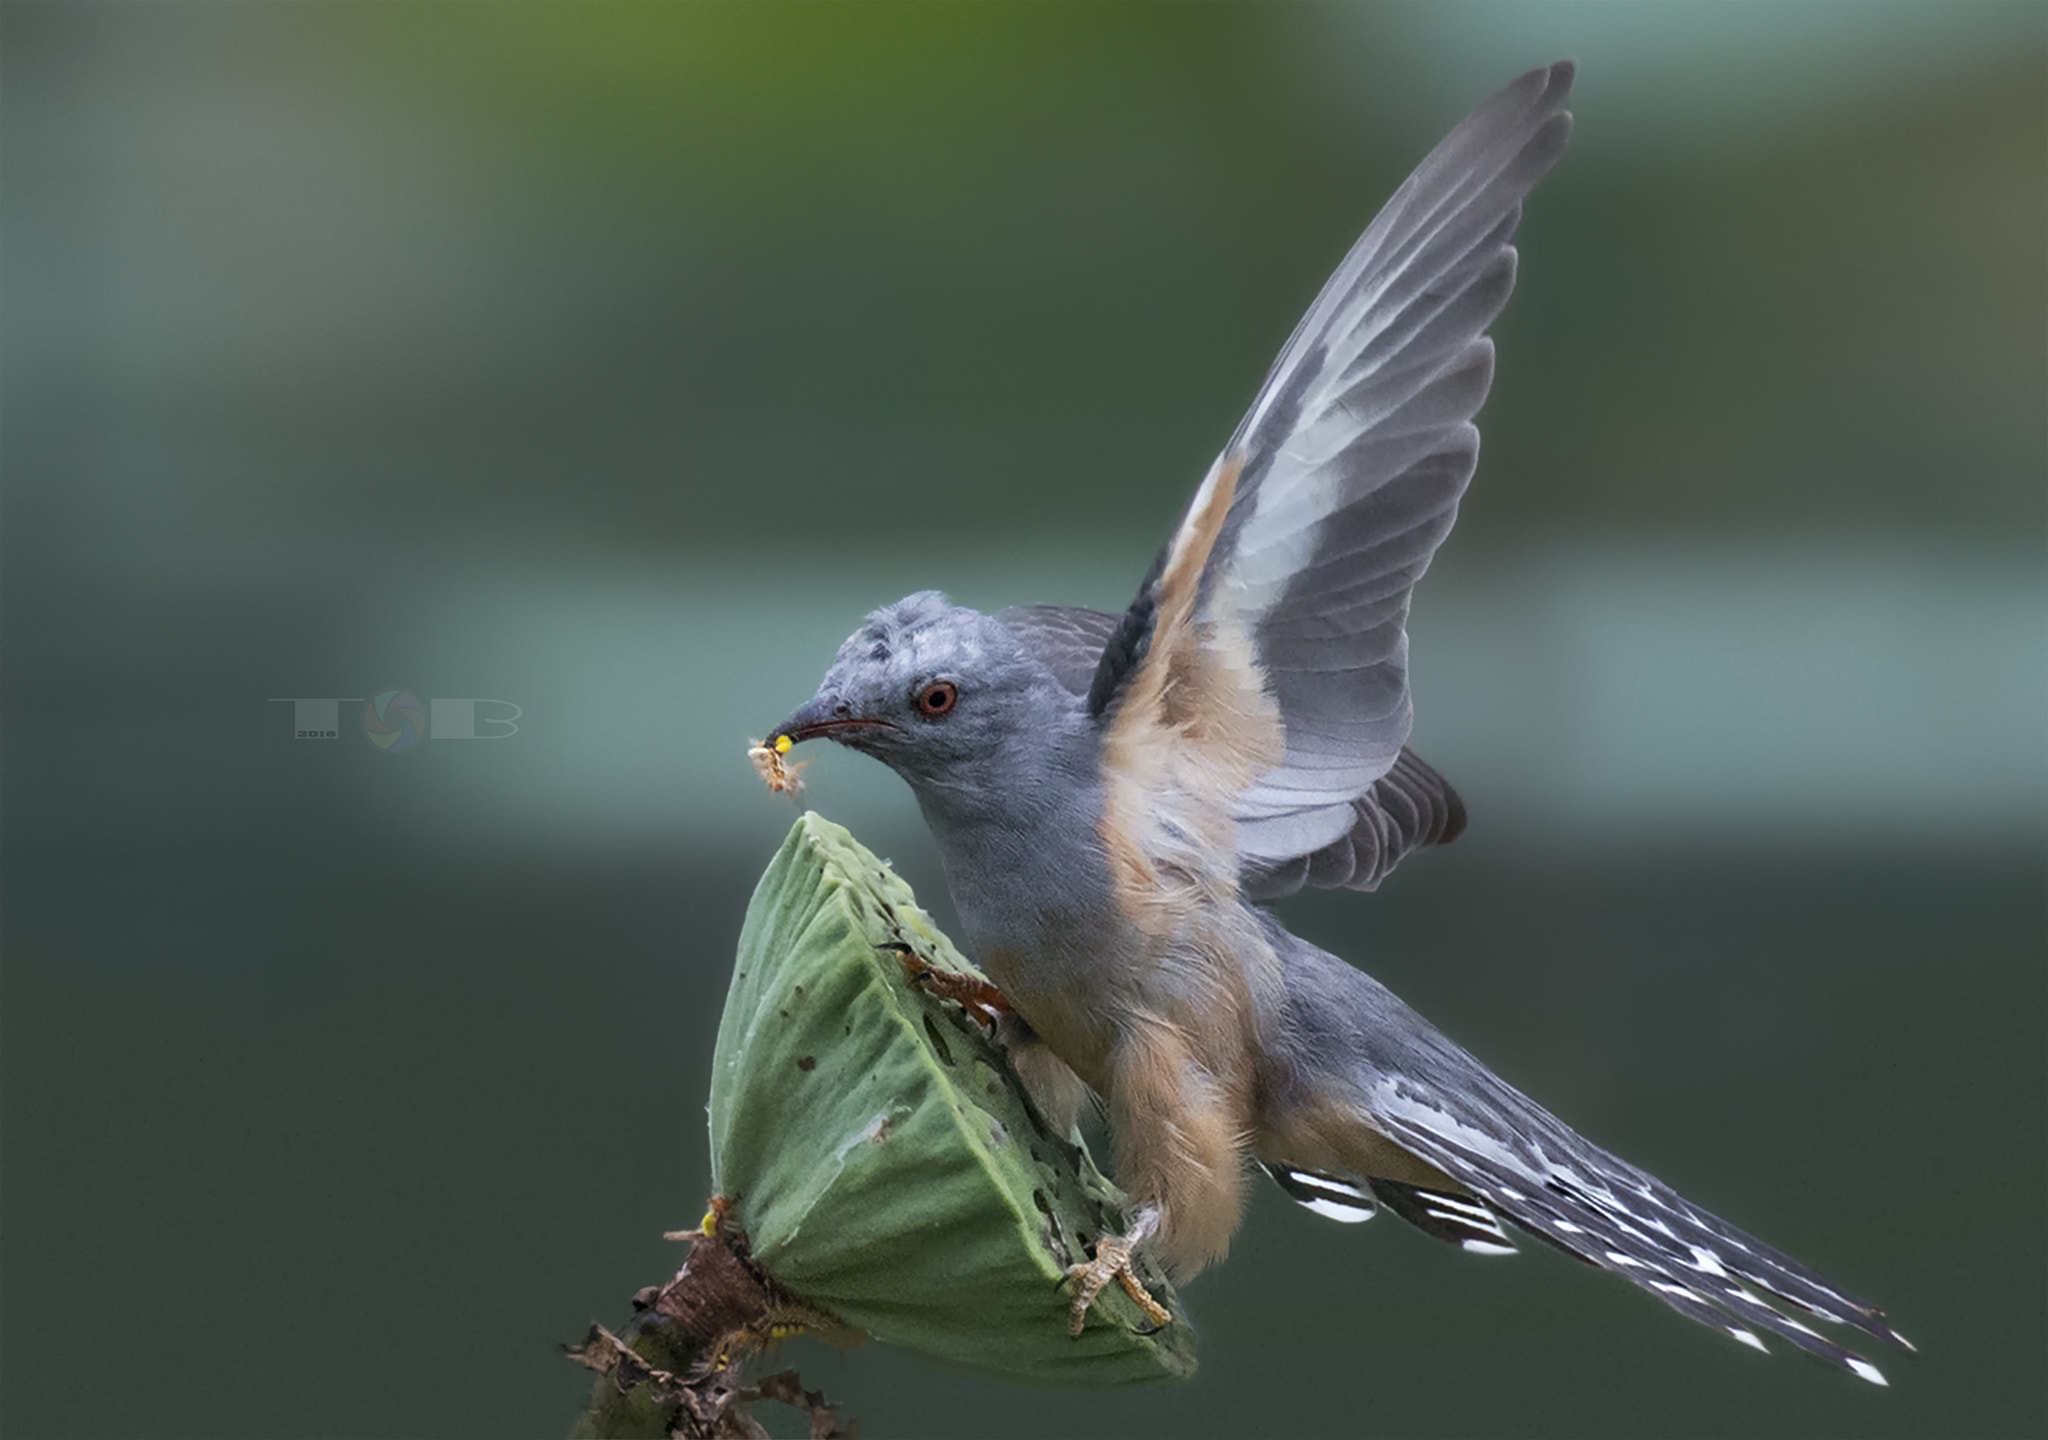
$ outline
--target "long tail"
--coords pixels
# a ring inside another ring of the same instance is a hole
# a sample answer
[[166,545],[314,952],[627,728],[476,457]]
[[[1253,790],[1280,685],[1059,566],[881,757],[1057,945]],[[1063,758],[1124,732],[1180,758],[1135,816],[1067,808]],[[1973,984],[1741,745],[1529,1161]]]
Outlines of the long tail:
[[[1267,1166],[1288,1193],[1322,1213],[1362,1219],[1379,1203],[1433,1235],[1483,1253],[1504,1253],[1510,1244],[1503,1219],[1587,1263],[1622,1275],[1685,1316],[1762,1350],[1761,1329],[1874,1384],[1887,1384],[1879,1368],[1788,1312],[1787,1307],[1912,1351],[1878,1308],[1840,1289],[1798,1262],[1685,1200],[1666,1184],[1592,1144],[1486,1069],[1370,977],[1269,923],[1288,975],[1288,1036],[1301,1081],[1327,1099],[1332,1088],[1357,1106],[1360,1170],[1336,1175],[1274,1163]],[[1435,1190],[1373,1175],[1367,1157],[1383,1149],[1388,1138],[1456,1183]]]

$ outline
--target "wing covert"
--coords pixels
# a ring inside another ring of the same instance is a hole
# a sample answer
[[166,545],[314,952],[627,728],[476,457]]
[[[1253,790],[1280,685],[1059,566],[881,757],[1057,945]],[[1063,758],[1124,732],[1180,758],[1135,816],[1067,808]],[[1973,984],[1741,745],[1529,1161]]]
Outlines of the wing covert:
[[993,617],[1011,631],[1068,692],[1085,696],[1100,665],[1105,650],[1119,623],[1119,617],[1083,607],[1048,605],[1010,606]]
[[1391,768],[1364,795],[1350,803],[1354,820],[1348,831],[1323,848],[1275,863],[1246,857],[1240,868],[1240,889],[1247,900],[1267,901],[1293,894],[1304,888],[1375,890],[1403,858],[1421,847],[1454,841],[1465,829],[1466,814],[1462,801],[1445,777],[1405,747]]

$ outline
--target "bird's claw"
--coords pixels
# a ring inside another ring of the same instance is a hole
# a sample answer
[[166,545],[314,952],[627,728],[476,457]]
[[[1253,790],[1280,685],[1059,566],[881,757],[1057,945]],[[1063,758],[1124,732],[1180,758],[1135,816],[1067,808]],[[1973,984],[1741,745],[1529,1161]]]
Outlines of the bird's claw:
[[1118,1282],[1157,1328],[1171,1323],[1171,1313],[1154,1299],[1136,1275],[1131,1264],[1137,1244],[1144,1237],[1141,1229],[1124,1236],[1105,1236],[1098,1240],[1093,1260],[1068,1267],[1067,1278],[1077,1285],[1070,1309],[1070,1334],[1077,1336],[1082,1332],[1088,1310],[1111,1279]]
[[891,943],[878,947],[895,953],[903,966],[909,983],[914,987],[937,998],[957,1002],[973,1018],[992,1029],[1004,1015],[1014,1013],[1013,1008],[998,987],[981,977],[941,969],[920,957],[906,945]]

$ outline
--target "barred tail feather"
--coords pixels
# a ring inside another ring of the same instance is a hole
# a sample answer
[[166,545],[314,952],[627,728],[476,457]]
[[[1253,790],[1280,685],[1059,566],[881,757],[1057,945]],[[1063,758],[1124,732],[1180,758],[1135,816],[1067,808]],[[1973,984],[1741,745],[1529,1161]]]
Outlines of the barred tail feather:
[[1424,1233],[1473,1253],[1492,1255],[1514,1254],[1517,1248],[1493,1208],[1477,1196],[1430,1189],[1377,1176],[1369,1182],[1373,1192],[1392,1211]]
[[1361,1223],[1374,1217],[1379,1210],[1369,1185],[1281,1164],[1262,1163],[1262,1167],[1288,1197],[1312,1212],[1343,1223]]
[[[1755,1329],[1764,1330],[1875,1385],[1888,1384],[1879,1368],[1786,1312],[1787,1305],[1827,1322],[1846,1325],[1908,1350],[1913,1347],[1888,1324],[1878,1308],[1839,1289],[1805,1266],[1683,1199],[1667,1185],[1594,1146],[1489,1074],[1490,1104],[1473,1105],[1395,1076],[1382,1083],[1373,1126],[1454,1178],[1512,1223],[1585,1260],[1629,1279],[1686,1317],[1720,1330],[1752,1348],[1765,1348]],[[1500,1102],[1511,1097],[1523,1112],[1505,1126]]]
[[[1806,1323],[1805,1318],[1849,1327],[1910,1352],[1913,1348],[1875,1306],[1835,1286],[1809,1268],[1687,1201],[1667,1185],[1588,1141],[1488,1070],[1369,976],[1293,935],[1268,915],[1265,934],[1282,960],[1287,994],[1286,1028],[1294,1044],[1292,1088],[1326,1106],[1333,1093],[1346,1094],[1359,1120],[1356,1144],[1334,1183],[1367,1186],[1382,1205],[1445,1239],[1488,1241],[1469,1227],[1495,1216],[1580,1260],[1625,1277],[1680,1313],[1753,1348],[1765,1349],[1762,1331],[1874,1384],[1887,1384],[1877,1367]],[[1451,1191],[1420,1190],[1374,1177],[1389,1141],[1450,1179]]]

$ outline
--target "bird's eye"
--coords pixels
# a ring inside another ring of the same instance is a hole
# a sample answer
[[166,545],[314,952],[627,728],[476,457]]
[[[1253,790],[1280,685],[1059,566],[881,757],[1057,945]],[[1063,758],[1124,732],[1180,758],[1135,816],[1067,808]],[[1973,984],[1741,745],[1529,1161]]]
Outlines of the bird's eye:
[[949,713],[957,703],[958,695],[957,687],[950,681],[937,681],[925,687],[919,694],[916,701],[917,707],[923,715],[933,718],[941,717]]

